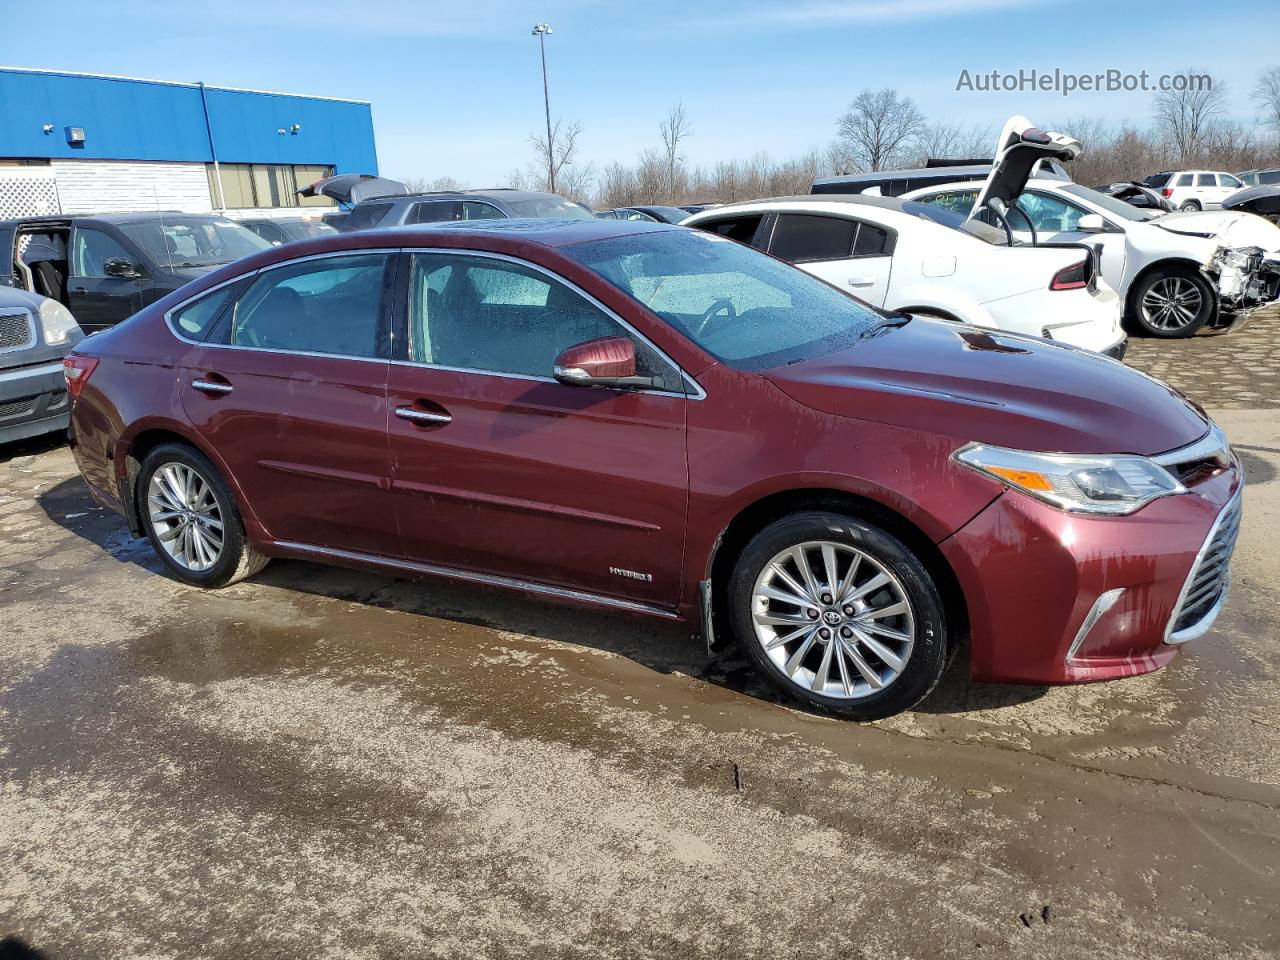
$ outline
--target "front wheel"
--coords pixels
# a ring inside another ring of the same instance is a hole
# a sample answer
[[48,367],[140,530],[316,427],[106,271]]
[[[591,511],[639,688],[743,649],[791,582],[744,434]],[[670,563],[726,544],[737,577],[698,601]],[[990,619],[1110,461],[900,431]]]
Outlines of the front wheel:
[[734,637],[763,676],[783,694],[807,706],[852,719],[873,721],[908,709],[925,697],[939,681],[947,660],[947,626],[937,586],[919,558],[888,532],[857,518],[833,512],[815,511],[790,515],[771,524],[749,542],[737,562],[729,584],[729,619]]
[[207,588],[223,587],[252,575],[265,567],[267,559],[249,545],[230,489],[213,464],[196,449],[178,444],[167,444],[153,450],[144,460],[138,478],[137,491],[140,516],[153,548],[174,575],[186,583]]
[[1135,318],[1143,330],[1149,335],[1161,338],[1183,338],[1192,336],[1211,319],[1215,309],[1214,293],[1207,281],[1184,268],[1171,267],[1154,271],[1140,281],[1132,299]]

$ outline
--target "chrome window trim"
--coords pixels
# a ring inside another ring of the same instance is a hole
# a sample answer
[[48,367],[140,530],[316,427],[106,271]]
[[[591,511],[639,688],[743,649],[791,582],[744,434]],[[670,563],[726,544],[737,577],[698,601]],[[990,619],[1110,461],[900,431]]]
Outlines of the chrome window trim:
[[1240,487],[1219,512],[1197,553],[1183,584],[1165,629],[1164,644],[1174,646],[1181,645],[1199,638],[1208,632],[1225,604],[1229,590],[1229,561],[1220,596],[1212,608],[1196,623],[1175,634],[1173,628],[1181,613],[1189,591],[1203,560],[1224,520],[1234,511],[1243,510],[1243,477]]
[[[613,310],[576,284],[547,268],[520,258],[490,251],[479,251],[460,248],[406,247],[402,251],[408,254],[434,254],[471,256],[502,261],[531,269],[568,288],[594,306],[655,353],[675,371],[681,381],[696,388],[696,394],[675,390],[640,389],[616,390],[620,393],[641,393],[681,397],[692,400],[705,400],[706,393],[698,382],[663,350]],[[452,367],[411,360],[392,362],[403,365],[465,373],[475,372],[491,376],[558,383],[553,377],[543,377],[499,371]]]
[[173,314],[191,304],[229,285],[248,279],[253,279],[269,271],[309,261],[369,254],[397,255],[419,253],[476,256],[505,261],[529,268],[565,285],[602,311],[656,353],[676,371],[683,382],[695,389],[695,393],[673,390],[632,390],[616,392],[638,392],[703,401],[708,396],[697,380],[660,348],[611,309],[570,281],[542,266],[510,255],[464,248],[406,247],[376,247],[348,249],[307,255],[267,265],[238,275],[189,297],[170,308],[163,315],[167,327],[177,339],[192,345],[218,349],[243,350],[284,355],[344,359],[482,375],[537,382],[558,383],[554,378],[478,369],[452,367],[408,360],[402,361],[337,354],[255,347],[235,344],[217,344],[192,339],[181,333],[173,319]]
[[21,306],[3,308],[5,317],[16,317],[25,315],[27,323],[27,339],[24,343],[1,349],[0,354],[15,353],[28,350],[37,346],[40,336],[37,331],[37,326],[34,312],[26,307]]

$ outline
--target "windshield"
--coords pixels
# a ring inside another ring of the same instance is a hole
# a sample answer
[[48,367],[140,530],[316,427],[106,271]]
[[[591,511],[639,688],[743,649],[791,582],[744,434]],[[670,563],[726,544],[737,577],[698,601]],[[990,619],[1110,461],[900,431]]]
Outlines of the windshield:
[[272,248],[272,244],[248,229],[230,220],[214,217],[199,217],[157,214],[152,220],[117,223],[118,228],[148,255],[154,263],[162,267],[198,267],[224,264],[259,251]]
[[320,221],[298,221],[279,224],[281,228],[291,239],[299,240],[335,234],[339,232],[334,228]]
[[1088,202],[1114,216],[1131,221],[1146,221],[1158,217],[1161,212],[1135,207],[1119,199],[1077,184],[1062,184],[1061,190]]
[[544,197],[534,197],[516,200],[505,200],[506,206],[512,210],[516,218],[549,218],[594,219],[594,214],[584,206],[557,196],[548,195]]
[[688,212],[676,207],[666,206],[650,206],[642,209],[651,216],[662,221],[675,224],[680,222],[690,216]]
[[723,237],[691,230],[668,230],[581,243],[564,247],[561,251],[650,309],[702,348],[737,370],[761,370],[843,349],[886,324],[902,323],[902,317],[889,319],[838,290],[796,268]]

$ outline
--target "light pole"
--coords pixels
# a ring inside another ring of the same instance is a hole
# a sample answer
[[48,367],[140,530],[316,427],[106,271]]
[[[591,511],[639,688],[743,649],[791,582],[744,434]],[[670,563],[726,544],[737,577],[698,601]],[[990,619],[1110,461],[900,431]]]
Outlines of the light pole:
[[555,169],[554,148],[549,110],[549,98],[545,52],[545,36],[554,32],[547,23],[539,22],[532,28],[532,35],[539,37],[544,91],[544,103],[546,122],[546,144],[548,168],[548,180],[550,192],[554,193],[556,189],[555,180]]

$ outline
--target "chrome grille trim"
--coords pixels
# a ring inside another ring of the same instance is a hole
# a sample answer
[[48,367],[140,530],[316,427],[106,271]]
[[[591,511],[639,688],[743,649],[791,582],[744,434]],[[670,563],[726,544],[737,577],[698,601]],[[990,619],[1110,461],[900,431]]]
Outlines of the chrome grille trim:
[[1166,627],[1165,644],[1179,645],[1201,637],[1211,628],[1226,601],[1229,587],[1230,563],[1242,520],[1242,486],[1218,515],[1193,564]]
[[1167,468],[1181,464],[1214,458],[1229,462],[1231,457],[1230,447],[1225,433],[1217,424],[1211,423],[1209,431],[1200,439],[1186,446],[1157,455],[1151,458],[1156,463]]
[[22,308],[7,308],[0,315],[0,353],[8,353],[32,348],[36,343],[36,334],[34,317],[30,311]]

